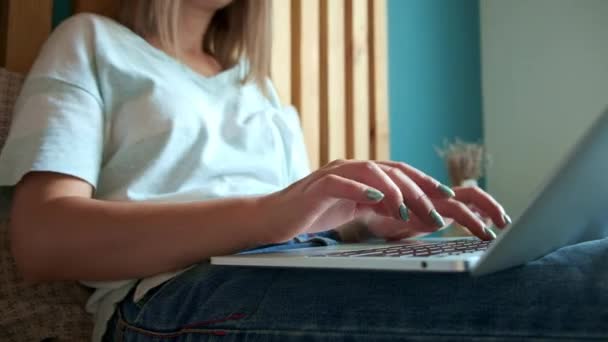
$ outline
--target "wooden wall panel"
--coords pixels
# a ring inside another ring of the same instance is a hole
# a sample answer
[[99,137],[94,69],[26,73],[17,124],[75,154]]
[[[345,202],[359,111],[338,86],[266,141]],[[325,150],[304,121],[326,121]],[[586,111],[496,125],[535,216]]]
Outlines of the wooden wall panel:
[[8,5],[9,1],[0,1],[0,67],[4,67],[6,62],[6,41],[8,37],[8,10],[9,12]]
[[370,141],[371,145],[371,159],[380,160],[388,160],[390,156],[389,117],[388,95],[389,91],[388,86],[388,31],[387,1],[383,0],[369,0],[370,41],[369,45],[371,49],[370,59],[370,83],[371,137]]
[[346,68],[347,130],[347,157],[357,159],[370,159],[370,95],[369,72],[369,58],[368,17],[367,13],[368,7],[367,0],[346,0],[346,7]]
[[345,53],[345,4],[344,0],[321,0],[321,7],[321,165],[336,159],[346,158],[346,116]]
[[73,0],[73,9],[74,13],[84,12],[88,12],[95,13],[103,15],[110,17],[116,18],[118,14],[119,4],[119,0]]
[[0,51],[3,57],[0,59],[5,67],[10,70],[24,73],[28,71],[38,54],[40,48],[47,38],[51,30],[52,22],[52,1],[48,0],[6,0],[2,5],[5,11],[1,25],[3,25],[0,35],[7,35],[1,38],[3,42],[1,45],[2,51]]
[[291,37],[292,33],[291,24],[291,0],[274,0],[272,3],[272,25],[273,29],[271,77],[281,100],[284,105],[292,104],[291,87],[292,62],[291,49]]
[[292,11],[293,48],[292,53],[292,90],[293,102],[299,110],[306,143],[308,148],[310,164],[313,170],[319,167],[320,161],[320,64],[320,5],[319,0],[294,0]]

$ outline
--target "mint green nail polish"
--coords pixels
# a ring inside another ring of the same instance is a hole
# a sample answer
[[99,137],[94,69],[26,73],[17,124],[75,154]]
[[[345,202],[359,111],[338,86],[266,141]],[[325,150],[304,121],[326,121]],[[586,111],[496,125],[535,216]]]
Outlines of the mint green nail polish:
[[446,197],[450,198],[455,197],[455,194],[453,190],[449,187],[443,184],[439,184],[437,187],[437,189],[443,193]]
[[485,232],[487,236],[488,235],[492,237],[492,239],[496,239],[497,236],[496,235],[490,228],[486,227],[484,227],[484,232]]
[[367,198],[371,200],[378,201],[382,200],[384,198],[384,194],[376,189],[370,188],[364,191]]
[[512,223],[512,219],[505,213],[504,215],[503,213],[503,220],[508,224],[506,225],[510,225]]
[[444,227],[446,224],[444,220],[440,214],[434,209],[432,209],[429,214],[430,214],[431,218],[435,221],[436,225],[440,227]]
[[399,211],[401,219],[404,221],[408,221],[409,219],[409,213],[407,207],[402,203],[399,207]]

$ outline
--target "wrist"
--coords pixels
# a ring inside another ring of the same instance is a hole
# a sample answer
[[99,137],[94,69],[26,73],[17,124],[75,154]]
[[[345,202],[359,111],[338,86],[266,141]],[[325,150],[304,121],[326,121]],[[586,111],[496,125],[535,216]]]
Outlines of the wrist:
[[[254,241],[259,245],[275,244],[284,242],[290,239],[292,236],[285,236],[284,231],[281,226],[281,220],[279,216],[280,210],[278,198],[275,194],[271,194],[263,196],[251,198],[251,213],[249,217],[256,222],[253,224],[255,232]],[[285,226],[287,222],[283,222],[283,226]]]

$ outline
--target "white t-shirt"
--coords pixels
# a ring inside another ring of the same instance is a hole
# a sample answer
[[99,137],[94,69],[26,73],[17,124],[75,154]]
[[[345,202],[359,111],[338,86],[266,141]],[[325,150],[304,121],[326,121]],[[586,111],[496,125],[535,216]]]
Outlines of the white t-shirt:
[[[9,137],[0,156],[0,187],[13,187],[28,171],[51,171],[78,177],[95,187],[94,197],[101,200],[173,202],[200,201],[216,198],[260,195],[278,191],[309,173],[303,139],[296,112],[291,108],[282,108],[269,80],[271,95],[267,99],[254,83],[240,83],[244,74],[245,62],[211,77],[204,77],[148,43],[130,30],[108,18],[89,14],[80,14],[66,21],[55,30],[43,48],[25,83],[15,109],[15,115]],[[85,282],[96,289],[86,308],[97,316],[93,341],[100,341],[106,325],[116,306],[136,284],[136,279],[111,282]],[[176,275],[172,273],[144,279],[137,285],[136,298],[142,297],[147,290]]]

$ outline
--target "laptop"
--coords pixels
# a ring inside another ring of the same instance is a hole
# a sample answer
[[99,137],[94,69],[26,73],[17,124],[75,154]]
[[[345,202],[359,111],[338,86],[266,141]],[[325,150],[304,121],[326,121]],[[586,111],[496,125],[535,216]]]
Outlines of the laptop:
[[591,126],[532,199],[524,213],[500,234],[496,240],[487,243],[474,237],[454,238],[428,238],[410,239],[389,243],[381,241],[295,249],[284,251],[211,257],[211,264],[247,266],[353,269],[406,271],[463,272],[469,272],[473,275],[482,275],[526,263],[565,246],[608,236],[608,109]]

